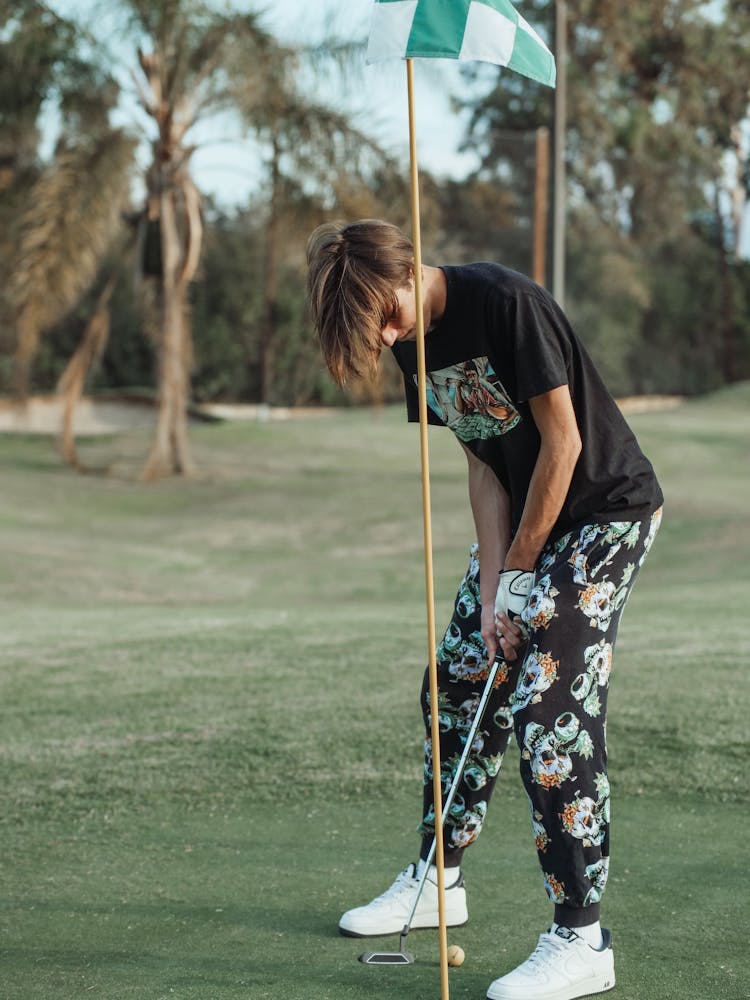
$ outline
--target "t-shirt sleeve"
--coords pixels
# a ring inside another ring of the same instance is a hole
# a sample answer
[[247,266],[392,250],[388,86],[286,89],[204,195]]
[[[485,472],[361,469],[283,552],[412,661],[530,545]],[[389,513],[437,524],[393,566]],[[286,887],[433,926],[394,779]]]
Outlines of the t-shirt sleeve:
[[508,324],[508,334],[511,340],[516,378],[517,401],[522,402],[569,383],[569,372],[571,333],[567,320],[555,301],[524,290],[519,293],[512,306]]

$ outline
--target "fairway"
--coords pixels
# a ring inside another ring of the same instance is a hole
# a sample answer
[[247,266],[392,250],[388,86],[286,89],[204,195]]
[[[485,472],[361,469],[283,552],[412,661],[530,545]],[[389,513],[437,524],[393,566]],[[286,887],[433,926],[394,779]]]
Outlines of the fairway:
[[[80,442],[82,460],[109,473],[77,476],[63,464],[46,438],[0,435],[1,652],[2,892],[0,911],[1,1000],[81,997],[198,1000],[430,1000],[439,996],[437,935],[415,931],[408,941],[417,963],[406,968],[364,967],[355,960],[363,947],[335,932],[340,912],[380,892],[417,851],[421,771],[419,689],[425,658],[422,539],[417,431],[397,408],[328,412],[283,422],[194,426],[191,433],[200,474],[192,481],[144,486],[133,481],[149,439],[145,431]],[[665,489],[665,522],[623,619],[613,676],[608,729],[613,795],[613,869],[602,920],[614,930],[619,1000],[740,1000],[750,994],[748,949],[747,748],[750,575],[750,384],[705,399],[629,418]],[[465,863],[472,922],[448,936],[467,951],[466,963],[450,975],[452,997],[481,999],[490,980],[526,957],[552,913],[540,884],[514,749],[509,752],[484,835]],[[472,538],[463,455],[448,433],[430,431],[438,624],[446,623]]]

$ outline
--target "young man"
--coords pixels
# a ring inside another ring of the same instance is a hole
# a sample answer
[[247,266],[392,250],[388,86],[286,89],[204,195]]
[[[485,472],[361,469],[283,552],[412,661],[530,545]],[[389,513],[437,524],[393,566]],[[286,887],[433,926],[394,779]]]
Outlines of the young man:
[[[609,846],[609,787],[606,763],[605,716],[612,655],[622,609],[658,528],[663,497],[654,472],[572,328],[551,296],[527,278],[495,263],[423,268],[423,298],[429,420],[453,430],[468,459],[469,496],[477,537],[450,623],[437,652],[443,790],[450,785],[494,655],[503,662],[445,829],[446,907],[449,926],[467,921],[466,892],[460,866],[463,851],[478,838],[511,731],[519,745],[521,775],[530,802],[532,828],[547,894],[555,907],[554,920],[527,961],[489,985],[489,1000],[565,1000],[610,989],[615,983],[611,934],[599,925],[600,902],[607,878]],[[345,225],[327,224],[315,230],[308,244],[310,309],[326,363],[337,382],[375,369],[382,347],[390,347],[404,375],[408,418],[418,420],[413,245],[396,227],[372,219]],[[342,915],[340,932],[357,937],[397,933],[406,921],[435,831],[427,677],[421,700],[427,729],[422,844],[419,864],[409,866],[383,895]],[[436,875],[430,870],[413,927],[438,926]],[[528,595],[520,617],[509,618],[510,590]]]

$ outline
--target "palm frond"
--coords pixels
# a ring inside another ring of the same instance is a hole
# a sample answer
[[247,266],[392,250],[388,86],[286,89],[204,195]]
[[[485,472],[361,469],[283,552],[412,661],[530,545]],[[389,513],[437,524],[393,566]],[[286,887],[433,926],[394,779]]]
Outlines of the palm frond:
[[260,26],[258,16],[252,13],[238,14],[216,15],[196,38],[188,55],[188,67],[194,78],[202,78],[205,74],[206,68],[220,65],[228,46],[240,47],[247,51],[250,47],[256,52],[274,49],[280,44]]
[[143,36],[144,50],[139,51],[140,66],[148,86],[139,80],[137,84],[144,107],[153,117],[158,109],[181,122],[183,133],[207,107],[215,108],[220,103],[232,100],[232,81],[238,75],[257,74],[257,68],[263,64],[266,78],[272,54],[277,57],[282,48],[260,25],[258,14],[219,12],[203,3],[171,0],[149,3],[145,0],[128,0],[134,18]]
[[119,215],[128,192],[128,182],[134,154],[134,141],[122,131],[110,131],[94,143],[80,145],[63,151],[41,176],[32,190],[28,207],[22,220],[16,266],[8,285],[17,333],[15,384],[17,393],[23,396],[28,389],[29,372],[42,333],[72,307],[89,285],[98,271],[102,255],[117,228]]

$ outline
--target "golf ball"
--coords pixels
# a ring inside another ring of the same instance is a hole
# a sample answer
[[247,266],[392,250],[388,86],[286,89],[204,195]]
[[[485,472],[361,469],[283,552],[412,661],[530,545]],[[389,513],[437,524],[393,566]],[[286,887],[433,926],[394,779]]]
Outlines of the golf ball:
[[447,955],[448,965],[452,967],[458,967],[462,965],[465,959],[465,952],[460,946],[454,945],[450,945],[447,950]]

